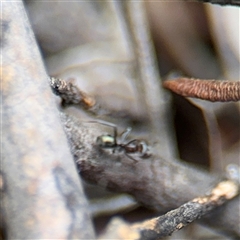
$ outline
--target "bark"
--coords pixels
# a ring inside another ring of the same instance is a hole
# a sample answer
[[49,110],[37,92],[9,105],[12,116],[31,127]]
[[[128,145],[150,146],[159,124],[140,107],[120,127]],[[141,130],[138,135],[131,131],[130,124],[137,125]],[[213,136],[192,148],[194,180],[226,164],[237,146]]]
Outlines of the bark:
[[[72,153],[79,168],[79,172],[84,179],[93,183],[107,188],[113,191],[128,193],[134,196],[138,202],[148,207],[160,212],[165,212],[178,207],[194,198],[204,195],[209,190],[219,181],[220,177],[206,171],[197,168],[189,164],[185,164],[177,159],[163,159],[159,153],[154,151],[154,146],[150,144],[152,147],[152,156],[145,159],[140,157],[137,162],[128,157],[124,152],[116,153],[100,148],[96,143],[96,138],[105,132],[92,123],[82,123],[62,113],[61,117],[65,127],[65,130],[72,148]],[[233,200],[210,214],[206,219],[202,219],[202,223],[213,227],[230,236],[240,236],[240,231],[238,227],[240,223],[239,214],[239,196]]]
[[159,217],[150,219],[143,222],[133,224],[129,226],[124,222],[119,219],[113,219],[110,223],[107,228],[108,230],[99,238],[102,239],[110,238],[119,239],[126,239],[130,236],[135,239],[148,240],[152,240],[161,239],[165,237],[169,236],[176,231],[181,229],[197,219],[201,218],[205,215],[210,213],[215,208],[220,206],[237,195],[239,187],[238,182],[228,180],[220,183],[212,190],[210,194],[204,195],[206,196],[196,198],[182,205],[178,208],[171,211]]
[[8,1],[2,3],[2,14],[1,18],[2,28],[1,48],[3,62],[1,73],[2,82],[1,93],[3,102],[1,110],[2,118],[2,162],[1,166],[2,178],[2,208],[7,239],[72,239],[77,238],[85,239],[94,237],[93,230],[88,212],[87,204],[68,145],[64,132],[61,125],[58,112],[54,100],[36,43],[35,39],[27,18],[22,2],[14,2]]

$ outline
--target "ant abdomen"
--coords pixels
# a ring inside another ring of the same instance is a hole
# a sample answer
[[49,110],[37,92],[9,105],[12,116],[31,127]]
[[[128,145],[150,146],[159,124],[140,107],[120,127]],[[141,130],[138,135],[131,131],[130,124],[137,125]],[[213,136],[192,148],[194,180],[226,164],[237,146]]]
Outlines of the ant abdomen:
[[125,145],[125,152],[128,154],[132,154],[137,153],[141,157],[145,157],[150,156],[149,150],[149,146],[148,145],[145,141],[141,140],[138,140],[136,139],[131,141]]

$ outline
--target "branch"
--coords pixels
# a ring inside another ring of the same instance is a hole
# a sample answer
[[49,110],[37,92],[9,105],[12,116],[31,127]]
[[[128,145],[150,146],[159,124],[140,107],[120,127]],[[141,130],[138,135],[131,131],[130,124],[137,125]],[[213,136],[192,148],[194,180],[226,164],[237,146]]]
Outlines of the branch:
[[111,112],[98,103],[97,102],[93,97],[80,90],[74,83],[73,81],[66,81],[62,79],[53,77],[49,77],[49,80],[50,86],[54,94],[55,94],[61,98],[62,103],[61,103],[63,107],[70,105],[74,105],[74,106],[82,108],[88,111],[88,113],[99,116],[103,115],[108,116],[114,115],[115,117],[119,115],[119,111],[116,115],[116,112]]
[[[201,218],[205,215],[211,213],[212,210],[220,206],[229,200],[235,197],[238,193],[239,187],[238,183],[230,180],[219,183],[210,193],[204,196],[196,198],[191,201],[184,204],[178,208],[167,213],[159,217],[144,221],[144,222],[128,225],[121,221],[116,222],[116,219],[113,219],[110,223],[105,234],[99,239],[109,238],[122,239],[130,238],[127,236],[134,236],[134,239],[145,240],[153,240],[158,239],[169,236],[174,232],[179,230],[196,220]],[[122,231],[124,227],[125,231]]]
[[2,82],[1,88],[2,104],[2,128],[3,132],[1,136],[2,151],[1,168],[1,209],[1,213],[4,212],[4,222],[7,239],[80,239],[94,238],[93,229],[91,223],[86,200],[68,145],[66,137],[63,131],[54,99],[48,84],[47,78],[33,33],[29,24],[22,1],[0,3],[3,9],[1,18],[2,28],[1,51],[3,60],[1,72]]
[[[141,159],[137,162],[132,160],[122,153],[113,153],[98,147],[96,143],[97,136],[101,136],[104,130],[98,125],[91,123],[81,123],[65,114],[61,114],[62,121],[72,149],[73,154],[81,175],[84,179],[91,182],[102,186],[114,191],[128,193],[134,196],[139,203],[161,212],[170,210],[176,208],[194,198],[204,194],[208,190],[219,181],[219,178],[202,170],[196,168],[190,165],[185,164],[175,159],[172,161],[165,160],[153,152],[152,157],[145,159]],[[237,227],[240,222],[238,215],[235,210],[238,206],[239,197],[237,200],[225,205],[217,215],[217,224],[216,228],[222,228],[224,225],[225,232],[230,231],[232,235],[240,236],[240,229]],[[215,218],[212,218],[208,225],[215,224]]]
[[188,78],[176,78],[176,79],[164,81],[163,86],[178,94],[186,97],[190,97],[197,98],[214,102],[219,101],[223,102],[238,101],[240,100],[240,81],[228,81],[212,80],[208,80]]

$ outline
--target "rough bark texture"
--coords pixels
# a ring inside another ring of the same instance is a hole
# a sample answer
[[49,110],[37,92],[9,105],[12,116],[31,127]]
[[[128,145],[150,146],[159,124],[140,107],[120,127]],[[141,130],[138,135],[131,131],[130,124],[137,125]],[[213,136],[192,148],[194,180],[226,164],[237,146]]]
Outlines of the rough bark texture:
[[162,239],[165,237],[169,236],[174,232],[179,230],[196,220],[211,212],[214,208],[218,207],[238,194],[239,187],[238,183],[234,181],[228,180],[220,183],[212,190],[210,194],[204,195],[206,196],[196,198],[182,205],[178,208],[168,212],[160,217],[150,219],[143,222],[135,223],[129,226],[124,222],[119,219],[113,219],[109,224],[106,232],[102,235],[100,239],[114,238],[115,239],[128,239],[130,235],[133,239],[150,240]]
[[[82,123],[62,113],[61,117],[72,149],[73,154],[81,175],[86,180],[114,191],[129,193],[135,197],[137,201],[144,205],[161,212],[165,212],[178,207],[183,204],[196,197],[203,195],[215,185],[219,181],[219,177],[202,170],[196,168],[189,164],[184,164],[176,159],[168,160],[162,159],[158,153],[153,153],[151,157],[146,159],[141,159],[136,162],[132,160],[122,153],[117,154],[100,148],[96,143],[96,138],[103,133],[97,125],[97,127],[92,123]],[[239,226],[239,196],[229,203],[223,206],[208,216],[208,218],[202,220],[202,222],[219,230],[224,233],[235,237],[240,235]]]
[[178,78],[176,79],[168,80],[163,83],[163,86],[167,88],[176,93],[186,97],[190,97],[197,98],[214,102],[221,102],[240,101],[240,81],[232,81],[210,80],[197,79],[187,78]]
[[77,238],[85,239],[94,237],[93,231],[87,209],[87,203],[68,146],[59,118],[52,93],[48,84],[48,79],[43,67],[40,55],[22,3],[8,1],[2,3],[2,34],[1,42],[3,63],[1,71],[2,85],[1,89],[2,103],[2,151],[1,168],[3,180],[2,205],[1,205],[4,216],[6,235],[7,239],[72,239]]

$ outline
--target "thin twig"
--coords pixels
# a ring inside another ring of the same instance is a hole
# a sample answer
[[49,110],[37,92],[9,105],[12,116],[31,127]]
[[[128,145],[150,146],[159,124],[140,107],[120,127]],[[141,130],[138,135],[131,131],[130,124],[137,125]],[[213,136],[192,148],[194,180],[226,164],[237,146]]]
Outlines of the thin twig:
[[131,30],[133,44],[137,61],[136,72],[140,75],[136,82],[140,85],[139,89],[142,93],[141,97],[142,97],[141,101],[144,101],[144,106],[147,110],[150,128],[149,132],[155,140],[157,147],[157,151],[161,152],[167,158],[171,158],[175,156],[176,152],[176,146],[171,135],[171,126],[170,128],[171,119],[169,119],[170,113],[170,98],[167,98],[160,83],[160,77],[157,68],[157,62],[155,58],[153,45],[147,19],[145,1],[136,1],[133,0],[129,1],[124,1],[124,5],[126,9],[126,18],[128,21],[128,25]]
[[221,102],[238,101],[240,100],[240,81],[230,81],[210,80],[206,80],[187,78],[176,78],[178,79],[168,80],[163,83],[164,87],[180,95],[187,97],[192,97],[210,101],[214,102],[219,101]]
[[[234,181],[228,180],[219,183],[216,187],[212,189],[211,193],[204,196],[196,198],[184,204],[178,208],[167,213],[159,217],[147,220],[143,222],[130,225],[127,225],[125,222],[114,219],[109,225],[107,229],[106,235],[101,236],[100,240],[107,236],[117,239],[132,239],[128,236],[133,236],[133,239],[144,240],[156,240],[170,235],[174,232],[179,230],[196,220],[201,218],[205,215],[210,213],[214,209],[220,206],[237,195],[239,190],[239,184]],[[118,230],[112,231],[113,227]]]
[[111,110],[111,111],[102,105],[99,104],[94,97],[84,92],[75,84],[73,80],[67,81],[63,79],[53,77],[49,77],[49,83],[52,89],[53,93],[61,97],[62,102],[62,106],[65,107],[72,105],[85,109],[88,113],[98,117],[101,116],[110,116],[114,118],[123,117],[125,117],[131,115],[131,113],[127,113],[123,111],[117,111]]
[[237,183],[229,180],[221,182],[212,190],[210,194],[205,196],[196,198],[191,201],[184,204],[178,208],[169,212],[164,215],[144,222],[139,224],[134,224],[132,227],[140,230],[141,234],[141,240],[146,239],[157,239],[171,235],[174,232],[181,229],[196,220],[201,218],[205,215],[210,213],[214,209],[220,206],[237,195],[239,187]]
[[84,108],[89,109],[93,107],[96,103],[95,99],[93,97],[89,96],[78,88],[76,85],[71,82],[67,82],[64,80],[59,78],[51,77],[50,78],[50,85],[52,89],[55,94],[61,97],[63,106],[64,105],[71,104],[78,104],[83,106]]

